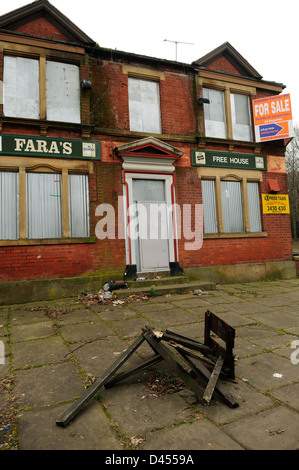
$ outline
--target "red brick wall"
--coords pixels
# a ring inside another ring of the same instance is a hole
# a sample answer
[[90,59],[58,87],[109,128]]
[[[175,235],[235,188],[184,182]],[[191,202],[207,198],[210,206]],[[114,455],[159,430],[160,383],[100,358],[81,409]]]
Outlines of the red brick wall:
[[15,31],[49,38],[62,40],[69,41],[70,39],[66,36],[52,24],[49,21],[42,17],[34,20],[30,22],[15,29]]
[[[290,219],[289,215],[262,215],[262,230],[268,233],[268,237],[246,238],[238,238],[204,239],[203,244],[201,249],[196,251],[185,251],[184,244],[189,241],[184,239],[179,240],[180,263],[183,268],[205,266],[230,265],[246,263],[255,263],[277,261],[288,261],[292,260],[292,244],[290,224]],[[178,168],[176,180],[177,182],[176,186],[177,204],[189,204],[202,203],[201,182],[197,175],[196,168]],[[264,173],[264,179],[260,186],[261,193],[268,193],[267,179],[276,177],[281,189],[281,194],[286,193],[286,177],[282,174],[278,174]],[[194,215],[195,213],[193,205],[192,210],[192,229],[194,232]]]
[[9,247],[0,247],[0,256],[1,260],[0,273],[0,281],[8,281],[55,278],[72,277],[84,273],[92,268],[94,261],[94,245],[86,245],[76,244],[74,245],[49,245],[31,246]]
[[[90,73],[93,83],[93,88],[91,109],[92,115],[92,123],[101,128],[111,128],[125,130],[130,130],[129,117],[128,84],[128,75],[123,73],[122,68],[122,64],[104,61],[94,60],[90,62]],[[195,113],[193,97],[193,76],[176,73],[169,73],[165,72],[165,80],[160,81],[161,118],[162,122],[162,134],[169,134],[187,135],[194,134],[196,130]]]

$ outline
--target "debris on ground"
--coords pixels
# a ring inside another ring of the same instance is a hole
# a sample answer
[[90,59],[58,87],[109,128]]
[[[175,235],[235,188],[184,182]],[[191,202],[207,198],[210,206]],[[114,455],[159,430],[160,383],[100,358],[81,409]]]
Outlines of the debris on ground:
[[[17,443],[16,422],[18,413],[18,409],[15,396],[9,395],[4,407],[0,407],[0,450],[17,449]],[[2,392],[10,392],[13,386],[14,381],[14,377],[9,377],[7,376],[0,380],[0,397]]]
[[194,293],[193,291],[194,295],[202,296],[200,295],[207,295],[208,293],[209,292],[205,292],[200,289],[196,289],[195,291],[194,289]]
[[156,370],[151,370],[148,375],[148,376],[144,381],[145,385],[151,390],[153,396],[158,397],[167,394],[175,393],[180,391],[185,388],[184,383],[180,378],[174,377],[167,373],[158,374]]
[[35,306],[27,309],[30,311],[44,311],[45,315],[52,319],[57,319],[61,317],[63,315],[73,312],[73,309],[69,309],[65,308],[64,309],[56,308],[52,308],[48,306]]
[[78,299],[87,305],[97,304],[112,305],[116,305],[127,304],[135,301],[148,300],[150,296],[144,293],[134,294],[125,298],[121,300],[118,299],[116,294],[110,292],[106,292],[102,290],[95,294],[84,294]]
[[122,281],[112,281],[112,280],[104,284],[102,290],[105,292],[111,292],[115,290],[128,288],[128,284]]

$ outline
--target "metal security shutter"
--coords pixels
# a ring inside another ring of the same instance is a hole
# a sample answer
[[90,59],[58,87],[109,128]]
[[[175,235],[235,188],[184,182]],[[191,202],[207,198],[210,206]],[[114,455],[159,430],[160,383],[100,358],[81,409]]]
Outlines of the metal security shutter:
[[61,187],[61,174],[30,173],[26,173],[26,183],[27,189],[26,194],[27,234],[27,238],[41,239],[48,238],[62,238],[62,232]]
[[215,189],[215,181],[211,180],[202,180],[202,192],[203,204],[204,226],[204,233],[218,233],[217,218],[216,208]]
[[221,193],[222,203],[223,219],[224,233],[236,233],[244,231],[242,203],[241,182],[221,181]]
[[90,237],[89,210],[89,198],[88,175],[69,175],[69,216],[70,236],[75,238],[80,237]]
[[262,232],[260,207],[259,192],[258,182],[247,182],[248,196],[249,215],[250,225],[250,232]]
[[0,172],[0,240],[15,240],[19,238],[19,174],[11,172]]

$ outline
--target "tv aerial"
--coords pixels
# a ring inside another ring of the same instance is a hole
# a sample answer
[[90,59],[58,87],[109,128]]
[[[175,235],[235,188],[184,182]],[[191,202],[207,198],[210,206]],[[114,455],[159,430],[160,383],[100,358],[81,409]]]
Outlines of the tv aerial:
[[171,42],[175,44],[175,61],[177,61],[177,48],[178,44],[194,45],[193,43],[178,41],[164,39],[164,42]]

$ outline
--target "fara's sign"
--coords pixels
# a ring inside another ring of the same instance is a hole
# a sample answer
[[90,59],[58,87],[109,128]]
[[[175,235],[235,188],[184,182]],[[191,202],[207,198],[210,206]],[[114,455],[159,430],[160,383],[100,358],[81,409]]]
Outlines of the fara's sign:
[[280,95],[253,100],[253,111],[255,131],[256,141],[261,142],[265,141],[290,138],[294,136],[291,104],[290,95],[285,93],[284,95]]
[[241,169],[266,170],[267,168],[267,161],[265,156],[258,156],[250,154],[222,152],[214,151],[207,151],[191,150],[192,165],[195,166],[217,167],[236,168]]
[[263,194],[262,196],[263,212],[265,214],[290,214],[289,199],[288,195],[276,194]]
[[20,156],[49,157],[80,159],[93,159],[100,160],[100,143],[98,142],[73,140],[42,138],[27,136],[4,135],[0,135],[0,154]]

